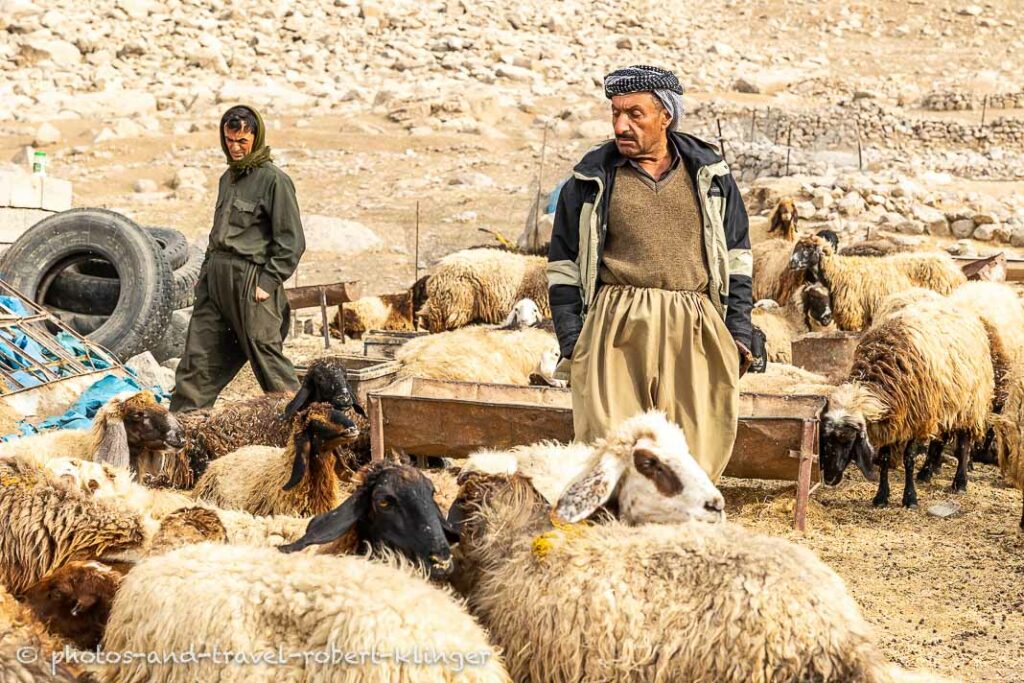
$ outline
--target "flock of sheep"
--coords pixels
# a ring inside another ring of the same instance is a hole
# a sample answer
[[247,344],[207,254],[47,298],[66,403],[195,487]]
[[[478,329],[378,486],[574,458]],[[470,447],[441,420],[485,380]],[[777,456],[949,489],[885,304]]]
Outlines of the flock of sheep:
[[[367,423],[338,358],[315,360],[296,395],[269,395],[194,413],[172,415],[147,392],[116,397],[98,412],[91,432],[55,432],[0,445],[0,568],[0,681],[638,681],[939,681],[888,662],[842,580],[808,549],[725,522],[724,497],[693,459],[682,430],[656,411],[635,416],[593,444],[538,443],[505,451],[480,450],[456,467],[417,469],[399,457],[370,462]],[[779,237],[756,246],[755,291],[768,293],[753,314],[769,348],[766,372],[743,378],[744,391],[828,395],[820,462],[827,483],[838,483],[851,460],[870,477],[880,468],[878,505],[887,501],[889,462],[899,453],[908,472],[903,504],[914,504],[913,465],[918,448],[930,448],[923,475],[934,473],[950,440],[959,465],[955,486],[963,489],[970,460],[992,458],[1024,484],[1018,427],[1024,414],[1024,311],[1012,290],[996,283],[969,283],[943,254],[845,257],[828,235],[798,237],[795,212],[778,211]],[[495,249],[470,249],[447,257],[407,293],[358,301],[343,313],[349,331],[411,328],[415,319],[432,333],[404,344],[398,355],[403,375],[507,384],[551,383],[559,349],[549,323],[544,258]],[[786,364],[789,341],[805,330],[863,329],[851,375],[839,385]],[[290,653],[282,661],[243,665],[204,658],[176,665],[160,658],[216,648],[220,653]],[[120,662],[49,662],[68,645],[72,652],[157,653]],[[38,662],[18,655],[25,646],[38,648]]]

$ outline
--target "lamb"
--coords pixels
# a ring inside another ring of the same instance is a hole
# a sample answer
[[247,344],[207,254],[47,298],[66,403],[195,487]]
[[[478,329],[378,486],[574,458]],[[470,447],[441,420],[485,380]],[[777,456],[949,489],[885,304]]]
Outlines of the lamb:
[[825,483],[837,486],[851,458],[868,477],[876,450],[880,469],[880,480],[874,506],[888,505],[888,472],[894,451],[902,447],[905,479],[903,507],[917,506],[913,474],[917,443],[927,443],[941,434],[955,434],[958,467],[953,486],[954,493],[966,490],[969,444],[984,435],[993,403],[995,382],[990,346],[985,328],[974,313],[945,301],[914,304],[867,331],[859,342],[848,381],[836,388],[829,398],[829,408],[823,419],[821,466]]
[[402,363],[401,375],[451,381],[479,382],[528,386],[545,352],[558,350],[557,340],[552,334],[536,328],[529,327],[517,330],[498,330],[481,326],[474,326],[422,337],[408,341],[396,352],[396,359]]
[[797,296],[792,297],[788,304],[782,306],[770,299],[762,300],[755,303],[751,316],[753,325],[762,331],[765,336],[767,361],[779,363],[790,363],[792,359],[791,342],[807,331],[825,331],[833,328],[831,306],[831,301],[827,290],[822,284],[804,285]]
[[72,561],[98,559],[106,552],[115,552],[141,546],[145,538],[142,518],[138,515],[91,499],[79,491],[64,485],[47,470],[24,458],[0,458],[0,516],[5,522],[0,529],[0,583],[15,593],[21,593],[47,575]]
[[631,524],[684,521],[688,519],[716,522],[724,520],[724,498],[692,456],[682,430],[659,411],[650,411],[626,420],[607,437],[592,444],[542,442],[505,451],[481,451],[471,455],[462,470],[496,474],[518,473],[530,478],[562,519],[574,523],[591,515],[614,497],[622,521]]
[[427,283],[428,298],[417,314],[425,328],[434,333],[456,329],[474,323],[500,324],[518,300],[529,297],[536,302],[545,318],[550,316],[545,258],[517,254],[496,249],[471,249],[454,253],[442,259],[431,274]]
[[[446,590],[431,585],[401,565],[388,566],[358,557],[288,555],[269,549],[203,543],[182,548],[138,564],[125,578],[114,604],[102,646],[108,651],[185,652],[194,647],[200,653],[216,644],[220,651],[285,653],[286,661],[241,666],[208,658],[191,665],[151,665],[143,658],[103,671],[104,683],[139,681],[170,683],[215,680],[223,683],[282,680],[312,682],[458,681],[469,683],[509,682],[499,654],[491,647],[486,634]],[[409,653],[413,645],[425,656],[443,656],[447,659],[423,665],[394,658],[355,658],[332,664],[298,653]]]
[[26,590],[23,600],[39,620],[44,624],[49,632],[81,649],[89,650],[98,647],[115,596],[124,575],[104,564],[95,561],[81,562],[67,563]]
[[121,467],[129,467],[138,474],[140,481],[164,475],[178,481],[187,478],[187,469],[182,461],[172,453],[183,446],[183,431],[175,416],[157,402],[151,391],[120,394],[112,398],[95,415],[91,430],[61,430],[25,437],[0,444],[0,456],[25,456],[37,461],[50,457],[64,456],[109,463]]
[[[61,646],[47,631],[45,625],[38,620],[27,607],[21,604],[0,584],[0,681],[16,683],[76,683],[78,672],[59,663],[51,669],[55,654],[61,650]],[[30,648],[38,655],[35,661],[27,662],[22,654],[25,648]]]
[[781,305],[787,304],[795,291],[803,282],[803,274],[792,270],[790,266],[790,259],[793,252],[794,242],[786,239],[769,239],[754,244],[752,248],[753,266],[753,300],[770,299],[775,300]]
[[460,512],[456,586],[467,598],[471,610],[505,653],[513,680],[574,683],[578,681],[715,681],[719,683],[765,683],[779,681],[903,681],[903,670],[885,661],[867,624],[841,579],[809,550],[783,539],[759,535],[732,524],[650,524],[634,527],[611,521],[596,525],[551,525],[546,502],[525,477],[466,473],[457,508]]
[[287,444],[292,432],[291,421],[295,414],[315,402],[328,403],[338,410],[352,409],[359,414],[366,415],[356,401],[349,385],[344,359],[336,357],[323,357],[312,361],[297,393],[293,396],[281,393],[274,393],[234,403],[212,410],[203,410],[177,414],[184,427],[186,443],[184,453],[194,477],[198,478],[205,472],[209,462],[246,446],[259,445],[283,447]]
[[287,447],[248,446],[213,461],[197,483],[193,493],[197,499],[223,508],[242,510],[254,515],[283,515],[310,516],[326,512],[338,505],[342,494],[341,482],[335,470],[335,448],[355,440],[359,430],[344,414],[324,404],[315,404],[293,418],[292,439]]
[[790,269],[794,272],[813,274],[814,279],[827,287],[831,296],[835,321],[840,329],[858,331],[870,326],[875,310],[884,298],[893,293],[916,286],[924,287],[945,295],[966,281],[966,277],[947,254],[931,253],[899,254],[883,258],[848,257],[836,255],[830,244],[818,236],[806,236],[798,241],[790,259]]
[[340,333],[354,339],[360,339],[369,330],[414,331],[413,298],[411,290],[394,294],[364,297],[340,306],[334,321],[334,325]]

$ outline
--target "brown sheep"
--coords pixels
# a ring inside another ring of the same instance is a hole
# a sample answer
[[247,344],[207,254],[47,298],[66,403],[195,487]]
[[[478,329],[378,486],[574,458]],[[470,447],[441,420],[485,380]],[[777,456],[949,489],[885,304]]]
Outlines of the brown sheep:
[[752,248],[753,266],[753,300],[771,299],[782,305],[787,304],[804,279],[803,274],[789,269],[794,243],[784,239],[770,239],[753,244]]
[[366,297],[341,305],[336,315],[333,326],[339,333],[358,340],[369,330],[410,331],[415,330],[414,321],[412,290],[400,293]]
[[78,490],[64,485],[47,470],[24,458],[2,458],[0,462],[0,516],[4,521],[0,533],[0,582],[13,592],[20,593],[53,571],[72,561],[100,559],[106,552],[116,552],[142,546],[144,539],[143,523],[140,516],[91,499]]
[[96,648],[100,643],[115,595],[122,579],[121,573],[104,564],[93,561],[83,562],[72,562],[56,570],[28,589],[22,599],[41,622],[45,624],[49,632],[72,643],[80,649],[88,650]]
[[790,260],[791,270],[823,284],[828,288],[832,300],[834,319],[841,330],[859,331],[870,326],[876,309],[888,295],[916,286],[923,287],[945,295],[967,280],[948,254],[936,253],[911,253],[879,258],[837,256],[829,243],[819,236],[806,236],[797,241]]
[[846,256],[880,257],[898,253],[910,252],[912,248],[888,238],[876,238],[878,239],[865,240],[843,247],[838,250],[839,255]]
[[335,463],[337,447],[354,441],[358,436],[358,428],[342,413],[325,404],[314,404],[293,418],[291,441],[287,447],[248,446],[213,461],[197,483],[194,492],[196,499],[227,509],[242,510],[254,515],[283,515],[310,516],[326,512],[339,504],[342,494],[342,483],[337,474]]
[[783,240],[794,242],[797,237],[797,227],[799,215],[793,197],[782,197],[777,204],[770,217],[770,225],[768,230],[768,234],[778,232]]
[[[79,680],[76,676],[77,669],[58,663],[54,670],[50,666],[54,656],[61,651],[62,645],[47,632],[46,628],[27,607],[21,604],[0,584],[0,681],[7,683],[74,683]],[[37,656],[35,661],[27,662],[22,654],[24,648],[32,648]]]
[[821,466],[825,483],[837,486],[851,460],[869,477],[875,451],[882,472],[874,503],[877,507],[889,504],[888,470],[896,450],[902,449],[905,480],[903,506],[917,506],[913,474],[917,443],[927,443],[942,434],[955,434],[958,467],[952,490],[956,492],[966,491],[969,445],[984,436],[993,404],[995,380],[987,331],[974,312],[944,300],[914,304],[867,331],[859,341],[848,380],[831,394],[827,413],[823,416]]

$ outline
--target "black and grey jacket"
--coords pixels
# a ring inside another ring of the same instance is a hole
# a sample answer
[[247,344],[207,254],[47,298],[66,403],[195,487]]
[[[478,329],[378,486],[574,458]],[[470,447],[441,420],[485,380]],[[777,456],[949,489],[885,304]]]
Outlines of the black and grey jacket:
[[[599,286],[598,272],[608,225],[608,205],[619,154],[613,140],[589,151],[574,169],[572,177],[562,188],[559,196],[549,250],[547,273],[553,319],[563,358],[570,358],[589,308],[593,304]],[[709,272],[709,297],[735,339],[749,349],[751,345],[752,261],[748,231],[748,217],[737,186],[726,163],[709,144],[691,135],[672,132],[670,138],[697,190],[703,219],[704,242]]]

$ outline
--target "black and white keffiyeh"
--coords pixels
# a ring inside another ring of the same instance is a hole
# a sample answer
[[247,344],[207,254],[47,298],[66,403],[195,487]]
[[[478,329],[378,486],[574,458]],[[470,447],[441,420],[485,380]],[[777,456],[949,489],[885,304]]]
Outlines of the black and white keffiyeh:
[[683,89],[674,73],[658,67],[647,65],[634,65],[611,72],[604,79],[605,96],[609,99],[615,96],[640,92],[652,92],[671,115],[670,131],[678,128],[683,111],[682,97]]

